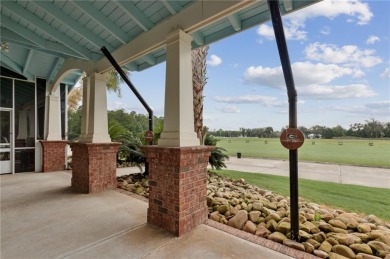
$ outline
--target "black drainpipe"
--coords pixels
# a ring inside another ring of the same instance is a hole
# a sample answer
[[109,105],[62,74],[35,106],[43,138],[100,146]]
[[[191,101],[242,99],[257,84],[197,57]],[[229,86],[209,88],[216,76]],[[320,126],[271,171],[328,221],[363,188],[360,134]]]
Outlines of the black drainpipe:
[[[279,8],[279,0],[268,0],[268,4],[270,12],[275,35],[281,62],[286,85],[287,89],[289,106],[289,128],[297,128],[297,110],[296,106],[297,100],[297,94],[294,83],[285,36],[284,33],[282,20]],[[298,196],[298,149],[289,150],[290,178],[290,204],[291,226],[291,239],[294,240],[299,241],[299,219]]]

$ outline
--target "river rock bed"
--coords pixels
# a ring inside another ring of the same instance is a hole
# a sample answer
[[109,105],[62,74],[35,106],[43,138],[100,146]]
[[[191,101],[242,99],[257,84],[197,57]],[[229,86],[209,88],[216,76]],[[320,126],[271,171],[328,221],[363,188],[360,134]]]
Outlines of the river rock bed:
[[[299,205],[300,237],[300,242],[290,240],[290,217],[289,198],[274,193],[249,184],[244,179],[235,180],[213,173],[209,173],[207,187],[207,204],[210,213],[209,218],[213,220],[247,232],[285,245],[289,247],[315,255],[321,258],[328,258],[335,259],[339,258],[376,259],[383,258],[390,259],[390,224],[373,215],[363,216],[337,209],[332,209],[300,199]],[[149,188],[148,179],[141,174],[132,174],[117,177],[118,187],[135,193],[147,197]]]

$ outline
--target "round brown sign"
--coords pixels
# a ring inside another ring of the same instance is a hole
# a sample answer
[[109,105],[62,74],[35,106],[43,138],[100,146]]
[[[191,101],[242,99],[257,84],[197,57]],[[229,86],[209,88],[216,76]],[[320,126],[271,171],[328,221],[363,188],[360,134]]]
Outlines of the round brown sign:
[[149,143],[151,143],[153,140],[153,132],[149,130],[145,132],[145,140]]
[[290,150],[295,150],[299,148],[303,145],[304,141],[304,137],[302,132],[299,130],[295,128],[288,128],[281,132],[280,139],[282,145],[286,148]]

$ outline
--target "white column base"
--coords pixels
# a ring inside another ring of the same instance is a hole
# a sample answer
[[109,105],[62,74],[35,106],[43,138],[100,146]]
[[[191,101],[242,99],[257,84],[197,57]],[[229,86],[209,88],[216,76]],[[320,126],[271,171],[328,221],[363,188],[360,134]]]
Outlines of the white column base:
[[158,142],[158,146],[167,147],[178,147],[195,146],[199,146],[200,142],[195,132],[181,132],[175,131],[177,132],[163,132],[161,133],[161,137]]
[[84,143],[108,143],[112,142],[109,134],[90,133],[86,135],[85,134],[85,138],[81,140],[79,140],[79,142]]

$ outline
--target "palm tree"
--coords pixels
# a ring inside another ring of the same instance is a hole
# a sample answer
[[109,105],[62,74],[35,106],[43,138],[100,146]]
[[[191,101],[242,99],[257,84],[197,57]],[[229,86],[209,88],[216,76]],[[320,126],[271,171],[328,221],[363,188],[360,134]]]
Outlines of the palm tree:
[[199,48],[192,51],[192,68],[193,94],[194,116],[194,128],[200,141],[200,144],[207,145],[211,145],[215,148],[211,151],[211,155],[209,158],[209,163],[213,169],[219,170],[226,167],[224,161],[229,159],[229,157],[226,153],[226,149],[216,146],[218,140],[207,134],[207,127],[203,127],[203,90],[207,82],[206,71],[207,73],[206,58],[209,50],[209,46],[203,46]]
[[203,143],[204,134],[203,129],[203,98],[204,100],[203,91],[204,87],[207,83],[206,72],[206,59],[208,52],[209,46],[203,46],[193,50],[192,53],[192,67],[193,95],[194,117],[194,129],[199,139],[201,144]]
[[[84,72],[78,83],[79,86],[74,88],[69,92],[68,97],[68,105],[69,109],[73,111],[77,110],[79,102],[81,101],[82,97],[83,90],[82,89],[82,82],[81,84],[82,79],[86,77],[86,75]],[[122,80],[116,70],[112,69],[106,73],[107,77],[106,85],[109,92],[112,92],[117,93],[118,97],[121,97],[121,94],[120,83]],[[129,71],[124,69],[124,72],[128,75]]]

